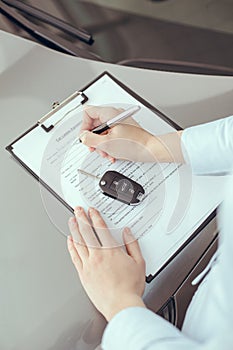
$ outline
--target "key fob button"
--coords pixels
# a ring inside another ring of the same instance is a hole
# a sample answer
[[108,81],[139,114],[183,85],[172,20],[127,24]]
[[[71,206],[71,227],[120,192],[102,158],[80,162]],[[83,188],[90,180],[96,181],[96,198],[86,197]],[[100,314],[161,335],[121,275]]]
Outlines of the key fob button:
[[110,185],[110,189],[114,190],[115,192],[117,189],[117,187],[119,183],[119,178],[117,175],[113,180],[111,184]]
[[136,198],[140,201],[143,199],[144,195],[144,193],[140,192],[139,192]]
[[130,187],[132,187],[131,183],[129,183],[131,182],[125,179],[121,179],[116,187],[116,190],[121,192],[122,193],[127,193]]

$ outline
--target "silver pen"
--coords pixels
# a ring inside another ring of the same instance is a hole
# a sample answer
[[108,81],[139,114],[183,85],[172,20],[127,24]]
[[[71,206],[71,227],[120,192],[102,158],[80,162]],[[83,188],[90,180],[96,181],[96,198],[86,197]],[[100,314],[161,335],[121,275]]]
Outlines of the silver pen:
[[118,115],[106,122],[91,130],[91,132],[98,134],[100,134],[105,131],[109,129],[115,125],[116,124],[129,117],[139,111],[142,108],[139,106],[134,106],[127,109]]

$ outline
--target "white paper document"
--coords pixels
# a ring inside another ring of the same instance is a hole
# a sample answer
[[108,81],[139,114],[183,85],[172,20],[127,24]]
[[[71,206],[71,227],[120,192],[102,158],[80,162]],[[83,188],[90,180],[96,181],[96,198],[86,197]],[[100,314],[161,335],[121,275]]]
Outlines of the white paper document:
[[[54,129],[47,133],[39,126],[33,129],[13,144],[13,153],[27,165],[31,170],[72,208],[78,205],[82,206],[86,209],[91,206],[99,210],[117,241],[122,243],[122,229],[128,225],[139,242],[146,262],[146,273],[154,275],[189,237],[211,211],[215,209],[223,199],[224,177],[211,176],[192,176],[189,165],[149,163],[136,163],[125,161],[117,161],[113,164],[101,157],[95,152],[90,152],[86,146],[79,142],[78,137],[83,115],[83,108],[80,104],[79,96],[54,114],[50,123],[60,119],[66,114],[68,115]],[[85,90],[89,105],[107,105],[115,107],[127,108],[133,105],[140,105],[142,109],[133,117],[141,126],[153,134],[162,134],[176,130],[170,125],[128,93],[108,76],[106,74]],[[100,177],[108,170],[116,170],[141,184],[145,190],[145,198],[138,206],[130,206],[103,195],[98,185],[98,181],[79,173],[77,169],[82,169],[92,174]]]

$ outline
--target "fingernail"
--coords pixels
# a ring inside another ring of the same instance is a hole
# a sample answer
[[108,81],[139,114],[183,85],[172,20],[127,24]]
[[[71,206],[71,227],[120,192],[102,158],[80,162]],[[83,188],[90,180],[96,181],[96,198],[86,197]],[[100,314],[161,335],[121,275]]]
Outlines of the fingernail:
[[125,228],[124,229],[124,233],[128,235],[131,235],[131,232],[129,228],[127,227]]
[[82,212],[82,207],[81,207],[78,206],[74,208],[74,213],[79,214]]
[[80,142],[85,143],[85,136],[88,132],[88,130],[86,130],[82,132],[79,136],[79,138]]
[[91,214],[95,214],[97,212],[95,208],[91,207],[89,209],[89,213]]

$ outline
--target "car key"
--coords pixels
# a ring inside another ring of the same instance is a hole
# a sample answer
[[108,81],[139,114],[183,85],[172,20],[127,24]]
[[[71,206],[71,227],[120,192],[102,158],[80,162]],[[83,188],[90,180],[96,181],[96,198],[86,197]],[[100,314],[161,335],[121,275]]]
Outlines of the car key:
[[143,187],[138,183],[131,179],[116,171],[106,171],[102,177],[99,177],[80,169],[77,170],[84,175],[89,176],[98,180],[99,180],[99,186],[104,195],[120,201],[126,204],[131,205],[136,205],[140,203],[143,199],[145,195],[145,191]]

